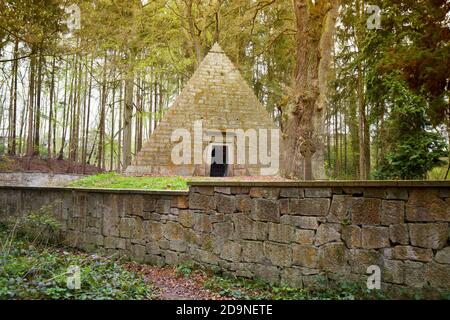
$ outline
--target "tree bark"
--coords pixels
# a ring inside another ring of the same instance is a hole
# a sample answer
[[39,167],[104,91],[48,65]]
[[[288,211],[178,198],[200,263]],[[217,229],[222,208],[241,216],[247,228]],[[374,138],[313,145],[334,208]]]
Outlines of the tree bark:
[[[324,134],[326,85],[329,68],[330,55],[335,22],[337,14],[338,0],[320,1],[315,4],[307,0],[294,0],[294,8],[296,19],[296,28],[297,56],[294,89],[294,94],[291,101],[285,122],[283,136],[283,146],[281,166],[281,175],[288,178],[303,179],[307,176],[318,179],[324,178]],[[306,152],[313,153],[312,164],[307,164],[301,150],[308,145]],[[308,173],[304,169],[312,167],[312,172]]]

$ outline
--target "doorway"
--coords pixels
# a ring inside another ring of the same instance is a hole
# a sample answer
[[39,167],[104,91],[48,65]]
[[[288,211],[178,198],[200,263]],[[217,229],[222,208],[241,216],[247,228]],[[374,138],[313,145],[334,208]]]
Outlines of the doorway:
[[212,146],[211,155],[211,161],[210,176],[213,177],[223,177],[227,176],[228,166],[228,147],[225,145],[214,145],[216,146]]

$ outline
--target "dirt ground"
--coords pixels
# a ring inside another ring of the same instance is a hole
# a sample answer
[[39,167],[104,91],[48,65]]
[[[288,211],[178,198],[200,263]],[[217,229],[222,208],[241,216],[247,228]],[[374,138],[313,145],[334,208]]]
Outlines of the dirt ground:
[[154,299],[161,300],[220,300],[231,299],[222,296],[207,289],[203,285],[208,278],[206,274],[201,272],[194,272],[187,277],[177,274],[176,270],[172,267],[159,267],[141,264],[128,264],[127,269],[143,275],[146,281],[151,284],[154,290]]
[[92,165],[83,166],[82,164],[66,160],[48,159],[44,159],[37,157],[12,157],[0,156],[0,172],[30,172],[53,173],[91,174],[96,174],[102,171],[97,167]]

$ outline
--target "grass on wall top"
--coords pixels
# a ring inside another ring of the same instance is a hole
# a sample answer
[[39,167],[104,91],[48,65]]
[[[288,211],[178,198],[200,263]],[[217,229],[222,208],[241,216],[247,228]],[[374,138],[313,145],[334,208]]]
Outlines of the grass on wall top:
[[85,177],[71,182],[67,186],[73,187],[96,188],[126,189],[136,189],[159,190],[188,190],[187,179],[178,176],[150,177],[141,177],[125,176],[115,173],[103,173]]

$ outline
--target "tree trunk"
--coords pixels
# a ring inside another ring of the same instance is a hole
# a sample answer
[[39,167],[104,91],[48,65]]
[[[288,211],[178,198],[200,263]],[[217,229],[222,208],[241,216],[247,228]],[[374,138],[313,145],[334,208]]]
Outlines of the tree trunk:
[[14,60],[12,68],[11,94],[10,97],[10,106],[11,114],[9,126],[10,130],[9,140],[8,147],[8,155],[16,155],[16,141],[17,137],[16,136],[17,106],[17,95],[18,73],[18,50],[19,42],[16,38],[14,49]]
[[297,57],[294,88],[294,94],[288,112],[283,134],[283,157],[281,163],[281,173],[284,177],[297,179],[324,178],[323,154],[324,144],[324,126],[326,87],[330,58],[331,45],[338,5],[338,0],[320,1],[316,4],[306,0],[294,0],[294,8],[296,19],[296,25]]
[[123,151],[122,153],[123,159],[122,167],[124,171],[131,162],[131,149],[132,143],[131,139],[132,131],[132,122],[133,100],[133,85],[134,79],[133,72],[129,70],[129,74],[126,76],[125,83],[124,97],[125,101],[124,107],[123,128]]

